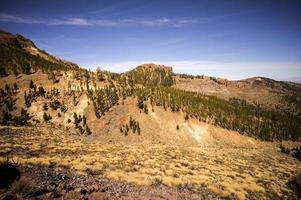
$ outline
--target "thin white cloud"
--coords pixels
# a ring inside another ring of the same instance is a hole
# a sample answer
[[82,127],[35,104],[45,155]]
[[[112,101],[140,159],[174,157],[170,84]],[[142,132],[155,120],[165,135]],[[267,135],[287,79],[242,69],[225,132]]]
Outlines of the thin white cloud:
[[203,75],[225,78],[232,80],[237,80],[251,77],[260,76],[266,77],[278,80],[289,80],[293,81],[297,79],[301,80],[301,78],[296,77],[296,74],[301,74],[301,63],[281,62],[282,63],[268,62],[220,62],[212,61],[194,60],[172,61],[164,61],[147,60],[143,61],[135,61],[113,62],[95,63],[83,63],[83,65],[95,70],[98,65],[102,69],[117,72],[124,72],[128,70],[132,69],[141,64],[146,63],[152,63],[170,66],[172,66],[175,73],[183,73],[197,75]]
[[51,25],[72,25],[83,26],[87,26],[91,24],[86,20],[82,18],[70,18],[61,20],[58,19],[50,20],[44,24]]
[[94,26],[111,27],[134,26],[142,26],[151,27],[164,26],[181,27],[187,25],[206,23],[204,20],[196,19],[186,19],[166,18],[144,19],[99,19],[77,18],[73,18],[51,19],[36,19],[19,16],[13,15],[4,14],[0,14],[0,21],[5,22],[19,23],[26,24],[38,24],[55,26],[56,25],[62,25],[85,26]]
[[45,21],[37,20],[29,18],[25,18],[18,16],[4,14],[0,14],[0,21],[7,22],[23,23],[26,24],[41,24],[46,23]]

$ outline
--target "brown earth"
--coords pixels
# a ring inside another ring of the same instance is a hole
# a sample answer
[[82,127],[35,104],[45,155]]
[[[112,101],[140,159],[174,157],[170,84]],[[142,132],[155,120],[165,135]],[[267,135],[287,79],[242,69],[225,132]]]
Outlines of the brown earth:
[[285,101],[284,97],[298,95],[297,100],[300,100],[301,85],[296,83],[276,81],[271,79],[260,77],[256,77],[238,81],[231,81],[224,79],[212,78],[205,76],[190,78],[183,78],[179,75],[175,75],[175,81],[176,83],[173,87],[184,90],[197,92],[215,96],[226,99],[227,100],[231,98],[236,98],[245,100],[250,103],[254,103],[259,104],[268,108],[279,108],[291,110],[296,109],[300,111],[300,108],[296,107],[288,102]]

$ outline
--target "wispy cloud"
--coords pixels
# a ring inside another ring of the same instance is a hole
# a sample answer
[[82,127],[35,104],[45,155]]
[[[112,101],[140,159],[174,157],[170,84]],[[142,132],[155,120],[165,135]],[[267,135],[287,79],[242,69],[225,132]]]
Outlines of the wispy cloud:
[[3,14],[0,14],[0,21],[7,22],[11,22],[27,24],[40,24],[45,23],[45,21],[37,20],[29,18],[24,18],[19,16]]
[[187,25],[206,23],[204,20],[196,19],[187,19],[165,18],[143,19],[102,19],[80,18],[73,18],[51,19],[37,19],[20,16],[5,14],[0,14],[0,21],[5,22],[19,23],[26,24],[39,24],[52,26],[61,25],[84,26],[91,26],[112,27],[135,26],[155,27],[162,26],[181,27]]

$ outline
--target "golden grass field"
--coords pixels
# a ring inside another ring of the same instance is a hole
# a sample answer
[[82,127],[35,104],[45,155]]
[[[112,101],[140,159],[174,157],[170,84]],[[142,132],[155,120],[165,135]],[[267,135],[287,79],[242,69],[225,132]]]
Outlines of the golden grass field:
[[112,144],[86,143],[82,137],[71,135],[62,130],[48,126],[41,126],[37,127],[0,127],[0,155],[1,159],[11,158],[23,164],[52,166],[71,169],[78,173],[89,173],[115,180],[125,181],[130,183],[148,185],[162,184],[173,187],[188,187],[192,188],[205,187],[222,197],[229,198],[245,199],[254,195],[260,199],[268,199],[272,197],[287,198],[292,192],[287,185],[288,179],[301,169],[300,162],[277,151],[275,147],[269,145],[265,148],[239,148],[222,146],[202,147],[194,147],[159,145],[134,145]]

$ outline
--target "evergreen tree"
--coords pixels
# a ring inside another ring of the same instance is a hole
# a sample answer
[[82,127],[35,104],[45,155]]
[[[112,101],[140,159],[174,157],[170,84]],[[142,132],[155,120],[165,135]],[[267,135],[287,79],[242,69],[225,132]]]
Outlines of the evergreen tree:
[[52,117],[48,114],[45,112],[43,114],[43,118],[45,122],[46,122],[52,119]]
[[21,71],[22,69],[22,73],[26,74],[30,74],[31,71],[31,67],[29,63],[26,63],[22,66]]
[[34,89],[35,85],[33,81],[31,80],[30,79],[29,87],[30,89]]
[[6,71],[5,67],[2,66],[4,65],[0,65],[0,77],[5,77],[7,75],[7,71]]

